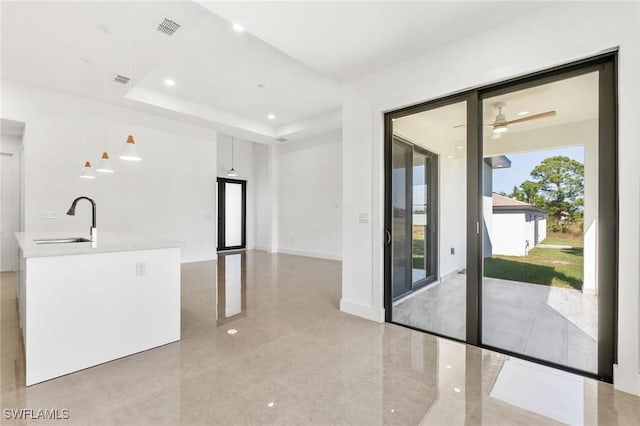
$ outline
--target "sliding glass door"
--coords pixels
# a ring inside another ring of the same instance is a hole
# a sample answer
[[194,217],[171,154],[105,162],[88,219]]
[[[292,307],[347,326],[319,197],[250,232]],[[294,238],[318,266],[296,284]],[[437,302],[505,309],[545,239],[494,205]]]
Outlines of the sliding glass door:
[[610,381],[615,360],[617,233],[615,55],[604,56],[386,114],[385,231],[385,308],[388,321],[568,370]]
[[389,250],[393,260],[392,265],[391,308],[395,322],[461,340],[465,338],[466,317],[465,310],[466,288],[465,264],[466,260],[465,210],[466,184],[466,139],[464,127],[466,120],[466,102],[456,102],[405,115],[392,121],[391,171],[389,184],[391,205],[389,229],[391,234]]

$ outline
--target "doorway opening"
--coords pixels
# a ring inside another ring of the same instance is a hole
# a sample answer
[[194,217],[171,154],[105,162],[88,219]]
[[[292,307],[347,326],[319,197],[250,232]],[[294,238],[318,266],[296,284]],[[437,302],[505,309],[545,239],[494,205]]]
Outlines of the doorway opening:
[[0,119],[0,198],[1,202],[0,223],[0,272],[17,271],[17,244],[14,234],[19,231],[24,230],[23,219],[23,199],[24,177],[22,173],[22,164],[24,160],[22,155],[23,143],[24,123],[5,119]]
[[218,251],[235,250],[244,249],[246,246],[246,181],[237,179],[217,178],[218,188]]

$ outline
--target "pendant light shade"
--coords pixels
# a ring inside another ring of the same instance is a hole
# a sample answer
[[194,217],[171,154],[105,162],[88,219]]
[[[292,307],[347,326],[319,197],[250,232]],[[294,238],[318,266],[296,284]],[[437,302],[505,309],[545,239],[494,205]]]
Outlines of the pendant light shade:
[[100,162],[97,168],[96,169],[97,172],[106,173],[113,173],[114,171],[109,156],[107,152],[103,152]]
[[126,142],[122,153],[119,158],[123,160],[130,161],[140,161],[141,159],[136,146],[133,136],[129,135]]
[[92,164],[88,161],[87,160],[81,172],[80,177],[86,179],[95,179],[95,176],[92,169],[91,165]]

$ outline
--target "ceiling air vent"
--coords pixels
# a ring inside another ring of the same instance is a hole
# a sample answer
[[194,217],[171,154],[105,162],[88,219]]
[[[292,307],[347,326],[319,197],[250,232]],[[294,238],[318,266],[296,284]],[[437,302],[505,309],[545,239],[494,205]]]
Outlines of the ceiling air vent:
[[117,74],[113,81],[123,84],[127,84],[130,80],[130,78]]
[[282,137],[275,139],[277,141],[281,143],[283,143],[287,141],[287,139]]
[[170,36],[172,35],[179,29],[180,25],[173,21],[166,18],[165,17],[163,22],[159,24],[157,30]]

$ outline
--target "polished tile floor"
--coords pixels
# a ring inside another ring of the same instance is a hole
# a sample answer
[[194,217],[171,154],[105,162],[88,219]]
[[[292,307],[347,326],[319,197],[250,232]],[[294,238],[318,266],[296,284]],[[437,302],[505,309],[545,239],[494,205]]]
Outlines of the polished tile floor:
[[[586,372],[597,373],[597,297],[576,290],[491,278],[483,278],[483,334],[487,345],[578,369]],[[439,283],[432,284],[403,299],[393,307],[393,322],[464,340],[466,334],[466,274],[456,274]]]
[[1,348],[2,352],[1,387],[2,424],[21,424],[5,418],[8,409],[69,409],[70,419],[50,422],[38,420],[22,424],[88,425],[306,425],[375,425],[379,424],[418,425],[466,424],[471,425],[597,424],[604,425],[626,424],[635,425],[640,417],[640,398],[612,390],[612,386],[389,324],[378,324],[338,312],[341,263],[333,261],[249,251],[245,254],[220,256],[218,262],[185,264],[182,268],[182,341],[25,388],[22,353],[18,328],[13,274],[2,274]]

